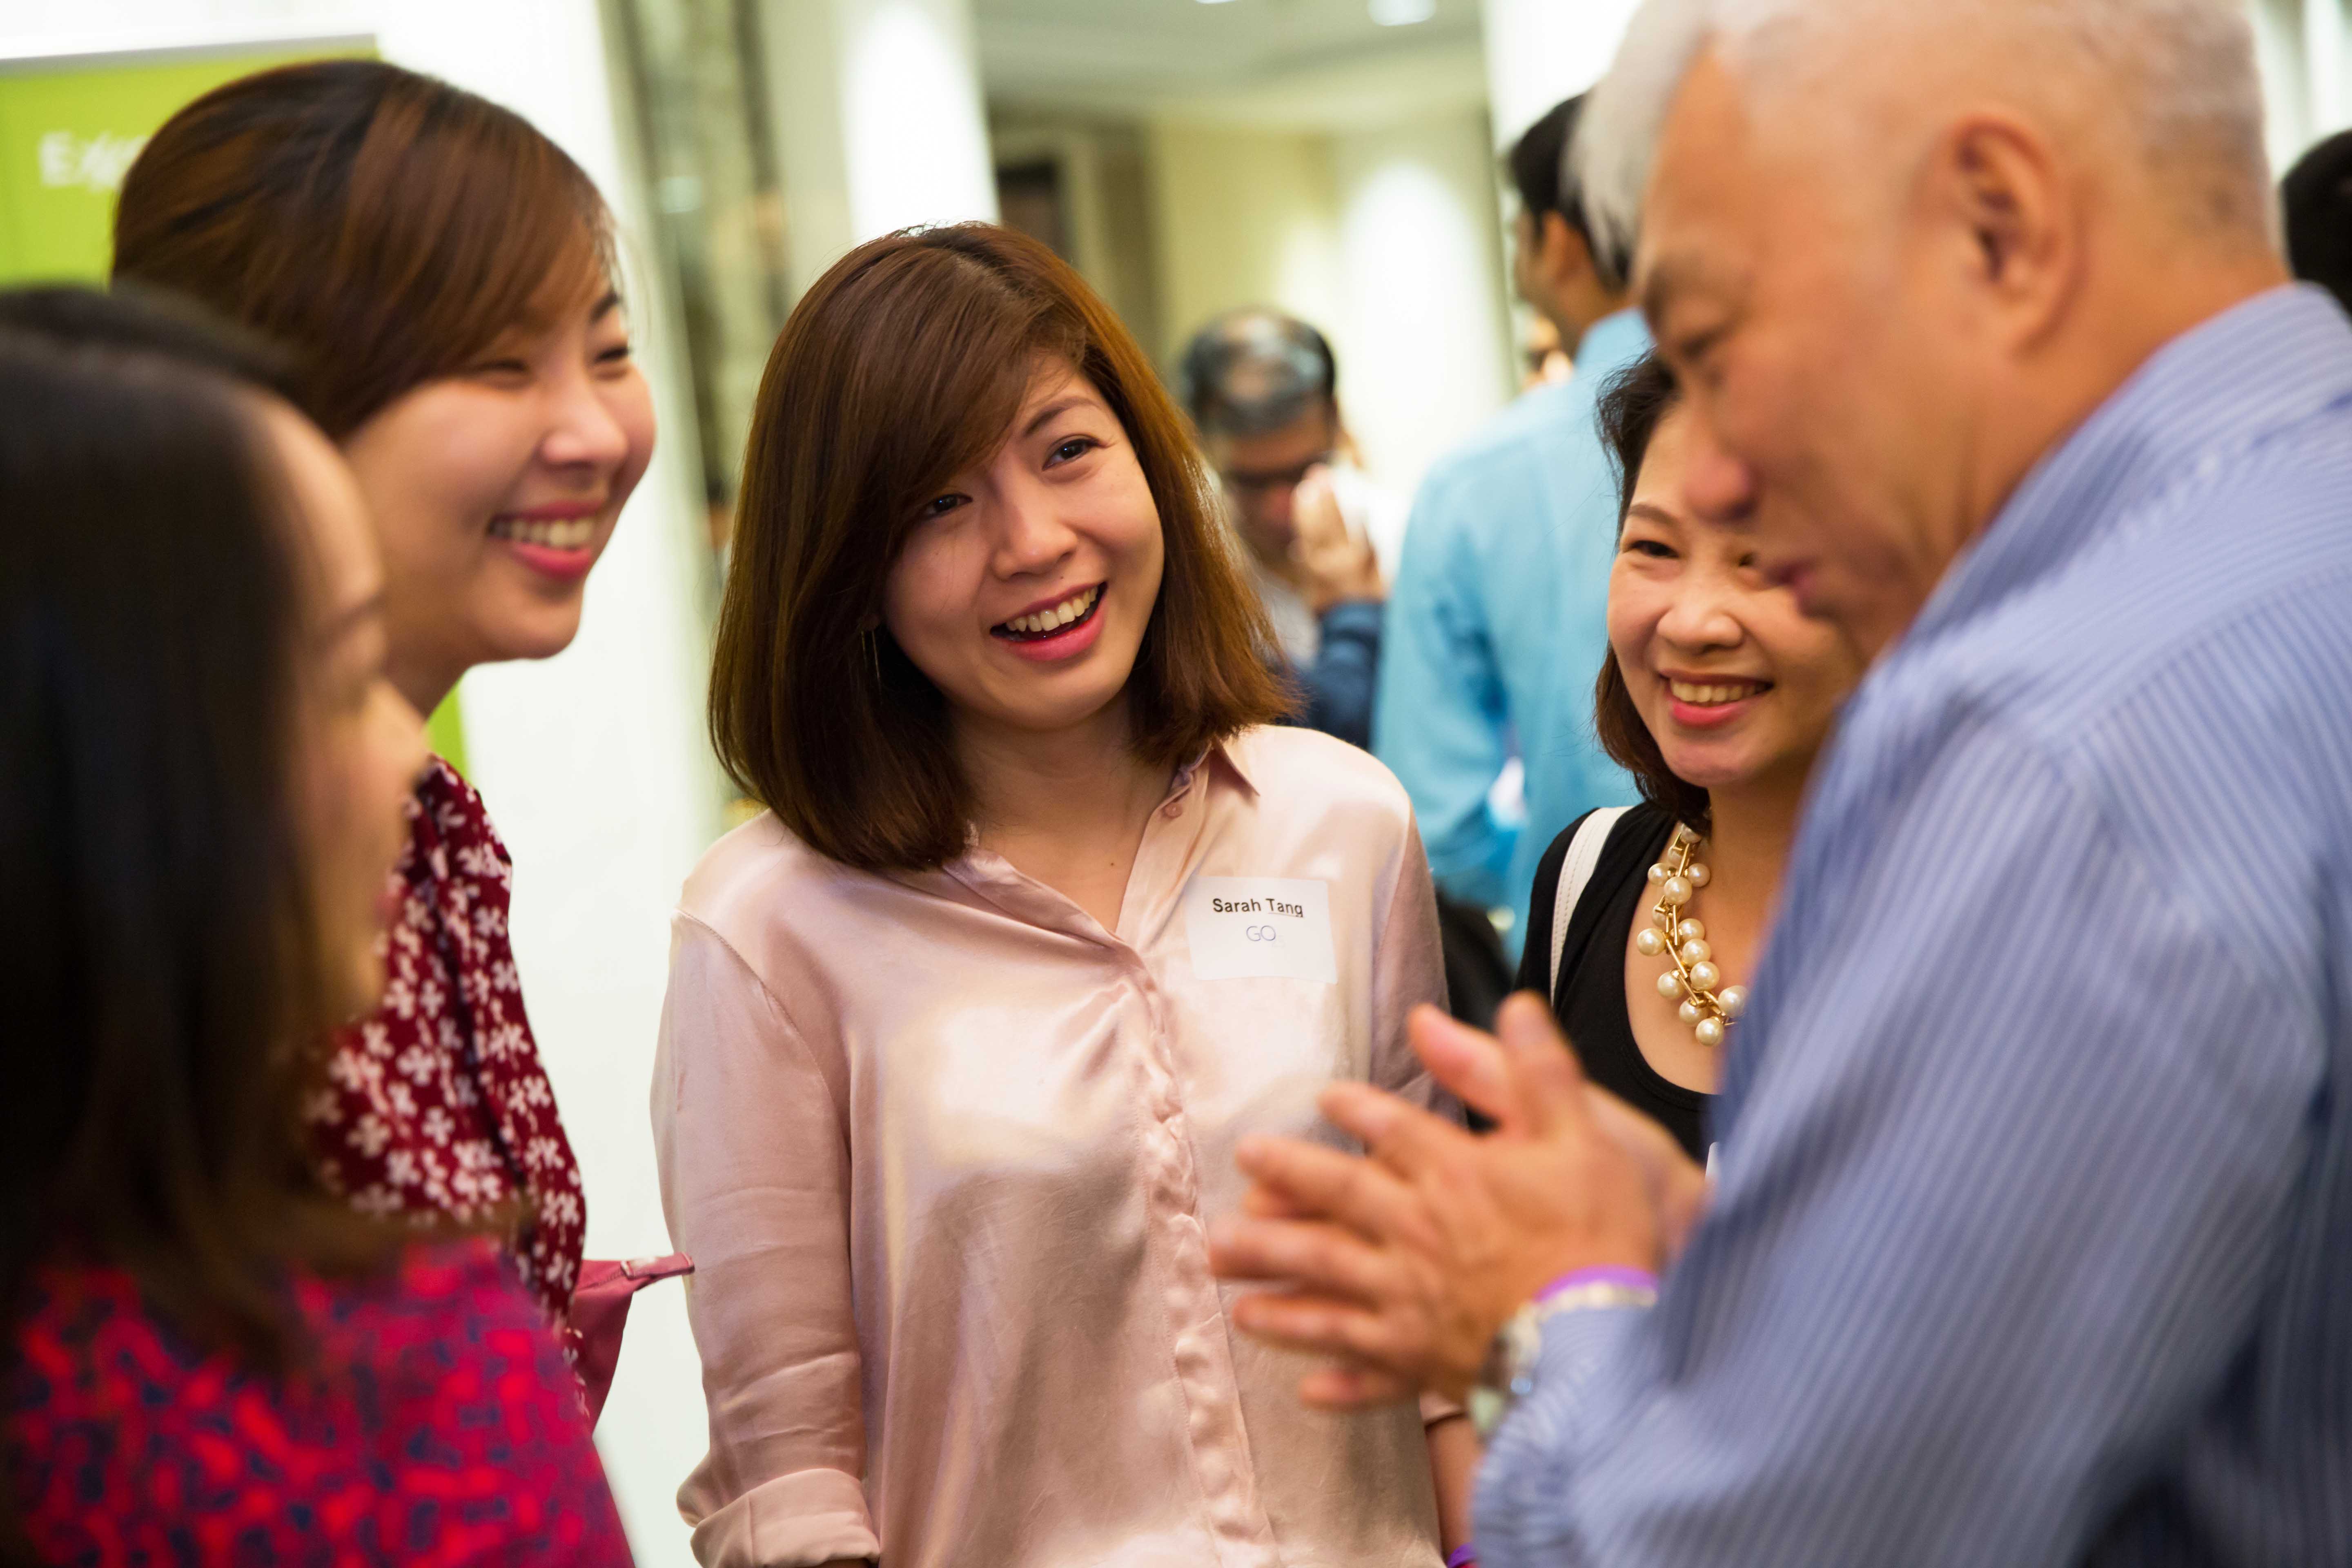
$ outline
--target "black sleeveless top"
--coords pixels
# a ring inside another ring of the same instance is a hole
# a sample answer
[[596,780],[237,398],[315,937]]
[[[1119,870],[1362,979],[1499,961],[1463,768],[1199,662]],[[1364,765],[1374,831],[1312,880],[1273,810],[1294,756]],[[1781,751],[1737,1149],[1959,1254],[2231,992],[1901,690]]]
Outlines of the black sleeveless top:
[[1675,824],[1670,812],[1646,803],[1627,812],[1611,830],[1586,889],[1570,914],[1556,991],[1549,983],[1554,913],[1564,859],[1581,818],[1556,839],[1539,864],[1517,986],[1549,996],[1555,1015],[1576,1047],[1588,1078],[1668,1129],[1695,1161],[1705,1163],[1709,1139],[1706,1125],[1711,1096],[1675,1084],[1653,1069],[1632,1034],[1624,984],[1626,948],[1634,921],[1644,908],[1648,869],[1664,851]]

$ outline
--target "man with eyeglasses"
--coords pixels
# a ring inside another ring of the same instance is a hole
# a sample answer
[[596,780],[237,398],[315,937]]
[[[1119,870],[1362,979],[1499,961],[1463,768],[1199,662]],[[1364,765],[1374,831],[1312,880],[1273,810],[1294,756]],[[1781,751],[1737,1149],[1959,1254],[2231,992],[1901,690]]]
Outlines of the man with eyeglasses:
[[1305,321],[1273,310],[1249,309],[1218,318],[1196,334],[1181,361],[1181,393],[1223,484],[1228,510],[1274,626],[1281,653],[1305,690],[1307,725],[1369,749],[1387,587],[1384,563],[1393,561],[1402,537],[1406,506],[1374,485],[1358,469],[1337,396],[1335,356],[1322,333]]

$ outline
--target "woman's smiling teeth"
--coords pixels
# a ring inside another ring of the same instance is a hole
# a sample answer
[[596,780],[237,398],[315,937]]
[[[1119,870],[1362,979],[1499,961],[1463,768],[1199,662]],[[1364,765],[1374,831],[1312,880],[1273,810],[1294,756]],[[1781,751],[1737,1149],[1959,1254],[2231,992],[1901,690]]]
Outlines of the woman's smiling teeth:
[[593,539],[597,521],[593,517],[559,521],[537,521],[500,517],[492,520],[489,531],[492,536],[518,542],[562,550],[578,550],[586,548]]
[[1702,684],[1671,679],[1668,684],[1673,700],[1694,706],[1707,707],[1727,705],[1756,696],[1769,689],[1769,683],[1757,681],[1729,681]]
[[1085,618],[1095,607],[1102,592],[1102,585],[1097,584],[1045,610],[1019,616],[1000,624],[995,629],[999,633],[1025,637],[1044,637]]

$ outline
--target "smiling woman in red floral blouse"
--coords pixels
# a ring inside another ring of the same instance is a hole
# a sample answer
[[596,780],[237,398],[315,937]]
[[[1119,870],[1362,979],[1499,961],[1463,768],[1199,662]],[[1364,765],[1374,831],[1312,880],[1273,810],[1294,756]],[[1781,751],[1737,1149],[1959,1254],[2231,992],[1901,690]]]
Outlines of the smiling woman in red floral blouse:
[[[298,355],[297,400],[349,458],[374,517],[385,563],[390,677],[418,711],[432,711],[473,665],[557,654],[576,634],[585,584],[651,454],[655,422],[614,279],[607,212],[590,180],[560,149],[512,112],[437,81],[373,60],[305,63],[239,79],[188,105],[152,139],[126,177],[116,225],[115,278],[190,295]],[[564,1325],[585,1231],[582,1184],[527,1018],[508,937],[510,862],[477,795],[438,758],[420,778],[394,884],[383,1004],[339,1037],[328,1079],[305,1110],[328,1185],[368,1213],[478,1221],[512,1205],[527,1216],[511,1243],[518,1267],[552,1321]]]

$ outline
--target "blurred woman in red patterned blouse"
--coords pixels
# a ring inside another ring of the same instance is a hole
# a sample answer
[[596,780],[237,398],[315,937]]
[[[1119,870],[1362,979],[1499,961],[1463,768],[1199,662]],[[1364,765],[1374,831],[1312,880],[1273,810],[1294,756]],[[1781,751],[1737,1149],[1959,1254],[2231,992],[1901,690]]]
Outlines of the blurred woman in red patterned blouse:
[[[390,679],[419,712],[432,712],[473,665],[557,654],[576,633],[586,582],[650,456],[655,422],[614,282],[607,211],[583,171],[519,116],[467,92],[377,61],[339,60],[287,67],[230,82],[184,109],[154,135],[127,175],[116,221],[115,278],[189,296],[292,351],[295,400],[341,447],[358,477],[383,552]],[[382,1006],[340,1036],[328,1079],[304,1109],[322,1176],[362,1211],[470,1221],[517,1204],[528,1215],[511,1247],[525,1280],[561,1327],[578,1276],[585,1216],[581,1180],[525,1012],[508,936],[510,861],[476,793],[437,757],[425,767],[412,804]]]
[[84,305],[0,294],[0,992],[9,999],[5,1093],[0,1091],[0,1563],[509,1564],[623,1568],[629,1552],[557,1345],[490,1244],[386,1228],[329,1196],[305,1151],[299,1103],[320,1077],[326,1026],[373,1008],[383,990],[387,876],[407,837],[402,807],[425,756],[417,717],[387,679],[384,582],[357,486],[334,448],[289,405],[258,391],[237,350],[180,321],[92,295]]

